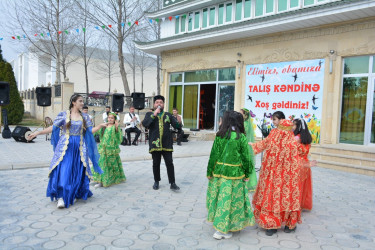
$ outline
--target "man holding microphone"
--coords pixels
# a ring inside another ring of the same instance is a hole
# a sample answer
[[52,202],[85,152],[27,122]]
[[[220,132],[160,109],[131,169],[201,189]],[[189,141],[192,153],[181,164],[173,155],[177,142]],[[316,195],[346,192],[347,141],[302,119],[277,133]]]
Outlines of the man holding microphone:
[[154,184],[153,187],[154,191],[159,189],[160,174],[160,170],[161,156],[163,156],[167,168],[167,172],[171,190],[176,191],[180,189],[175,183],[175,178],[173,160],[172,156],[173,148],[173,140],[170,125],[176,129],[180,130],[181,126],[173,115],[167,112],[164,112],[164,103],[165,99],[162,95],[158,95],[154,97],[154,104],[153,106],[155,111],[146,113],[145,117],[142,123],[144,127],[149,129],[149,151],[152,155],[153,163]]

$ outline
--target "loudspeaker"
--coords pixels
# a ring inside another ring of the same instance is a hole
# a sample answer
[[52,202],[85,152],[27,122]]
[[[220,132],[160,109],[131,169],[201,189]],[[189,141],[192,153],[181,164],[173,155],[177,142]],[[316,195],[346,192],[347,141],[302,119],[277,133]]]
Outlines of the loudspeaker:
[[114,95],[113,93],[112,102],[112,112],[123,112],[124,102],[124,94],[119,94],[115,93]]
[[51,87],[38,87],[36,88],[37,104],[39,106],[51,106]]
[[131,96],[133,99],[133,104],[134,108],[140,110],[144,109],[145,105],[145,93],[141,93],[135,92],[134,93],[133,92]]
[[21,126],[16,126],[12,133],[12,138],[18,142],[28,142],[26,138],[27,138],[30,133],[31,135],[31,131],[30,128]]
[[8,139],[11,138],[11,132],[8,125],[8,120],[7,111],[8,110],[4,109],[2,111],[2,119],[4,126],[4,128],[2,132],[2,136],[4,139]]
[[9,83],[7,82],[0,82],[0,106],[4,105],[8,105],[10,102],[10,90]]

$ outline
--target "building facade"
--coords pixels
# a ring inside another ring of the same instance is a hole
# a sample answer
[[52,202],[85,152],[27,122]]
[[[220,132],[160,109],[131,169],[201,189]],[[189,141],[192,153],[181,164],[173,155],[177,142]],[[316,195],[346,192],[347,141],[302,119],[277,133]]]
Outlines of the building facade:
[[[360,173],[375,175],[375,103],[374,99],[375,81],[375,1],[353,0],[340,1],[324,0],[257,0],[207,1],[170,1],[159,12],[147,13],[148,18],[166,20],[161,23],[162,39],[146,43],[138,42],[137,46],[145,52],[161,55],[163,75],[162,90],[167,97],[168,108],[178,107],[182,114],[185,122],[185,127],[215,131],[218,127],[218,121],[225,110],[245,108],[251,109],[254,120],[260,124],[270,126],[269,114],[277,110],[283,110],[289,118],[302,117],[307,121],[316,143],[312,151],[320,166]],[[257,136],[261,135],[258,129]]]

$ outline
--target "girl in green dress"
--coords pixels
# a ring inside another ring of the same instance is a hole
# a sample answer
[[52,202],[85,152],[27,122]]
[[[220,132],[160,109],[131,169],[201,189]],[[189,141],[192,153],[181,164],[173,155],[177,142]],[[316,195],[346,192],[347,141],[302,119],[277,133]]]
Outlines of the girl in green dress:
[[94,186],[96,187],[106,187],[110,186],[114,184],[118,184],[126,180],[121,161],[119,154],[120,150],[119,146],[123,138],[121,129],[118,128],[119,125],[115,113],[109,113],[107,127],[102,129],[100,132],[100,136],[99,155],[100,153],[99,165],[103,171],[103,174],[99,175],[99,174],[93,171],[93,180],[99,183]]
[[227,239],[232,237],[232,232],[241,230],[247,226],[251,226],[255,223],[248,194],[248,190],[245,183],[255,175],[254,165],[249,153],[249,149],[246,136],[245,136],[243,116],[238,112],[232,111],[228,111],[224,113],[222,125],[216,135],[211,152],[207,168],[207,177],[209,180],[206,203],[208,211],[208,221],[213,223],[213,227],[217,230],[213,236],[216,239]]
[[[248,142],[254,143],[255,142],[255,138],[254,127],[251,116],[250,117],[250,112],[248,109],[244,108],[240,110],[240,111],[243,116],[244,120],[244,129],[246,137]],[[257,183],[256,175],[252,175],[252,179],[251,179],[246,183],[247,189],[248,187],[249,192],[254,192],[256,187]],[[256,157],[251,146],[249,144],[249,149],[250,157],[252,160],[255,168],[256,162]]]

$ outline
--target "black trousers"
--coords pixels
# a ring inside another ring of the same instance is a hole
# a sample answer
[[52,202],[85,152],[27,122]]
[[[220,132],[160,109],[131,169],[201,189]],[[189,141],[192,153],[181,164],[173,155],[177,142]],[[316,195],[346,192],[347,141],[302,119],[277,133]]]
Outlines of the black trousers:
[[173,134],[177,134],[177,142],[180,143],[181,142],[184,135],[184,131],[182,129],[177,131],[172,131]]
[[136,127],[132,128],[129,128],[125,130],[125,132],[127,135],[128,142],[130,145],[131,141],[131,137],[130,133],[134,132],[135,134],[136,132],[136,136],[133,142],[136,142],[138,139],[141,133],[141,131]]
[[169,183],[175,183],[174,165],[173,163],[172,152],[164,151],[154,151],[156,152],[152,152],[153,166],[154,181],[157,182],[161,181],[160,174],[160,170],[161,156],[163,156],[167,170],[168,177],[169,181]]

